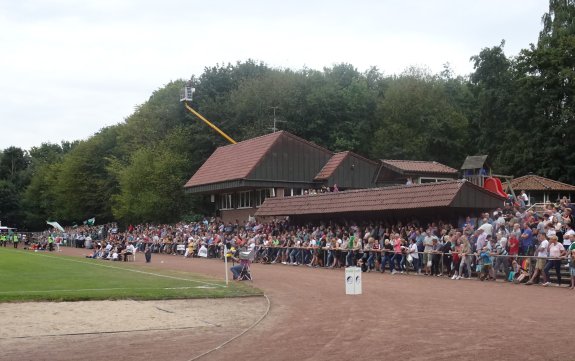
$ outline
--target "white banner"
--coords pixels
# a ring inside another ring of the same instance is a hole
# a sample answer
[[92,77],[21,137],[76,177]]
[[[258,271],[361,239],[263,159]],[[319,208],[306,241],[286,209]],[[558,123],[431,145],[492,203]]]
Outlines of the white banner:
[[64,232],[64,228],[60,225],[59,224],[58,222],[47,222],[49,221],[45,222],[49,225],[50,225],[55,228],[62,232]]

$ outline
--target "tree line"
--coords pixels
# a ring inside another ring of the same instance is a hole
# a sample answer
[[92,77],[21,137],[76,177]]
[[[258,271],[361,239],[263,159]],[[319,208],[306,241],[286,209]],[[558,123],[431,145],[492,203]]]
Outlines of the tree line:
[[[350,64],[339,64],[319,70],[305,68],[298,70],[273,68],[254,60],[205,68],[202,74],[190,80],[196,89],[192,106],[238,141],[271,132],[274,107],[279,127],[334,151],[351,150],[371,159],[398,159],[435,160],[458,169],[467,155],[488,154],[497,173],[519,176],[530,172],[571,184],[575,182],[574,138],[575,40],[575,0],[550,0],[548,12],[543,15],[539,38],[514,57],[505,56],[504,43],[484,49],[471,58],[475,70],[467,76],[455,76],[447,63],[437,75],[420,68],[409,68],[399,75],[388,75],[374,67],[362,72]],[[130,223],[175,221],[211,211],[204,197],[194,197],[184,192],[183,185],[218,146],[227,142],[184,109],[179,100],[179,93],[186,81],[178,80],[159,88],[123,122],[103,129],[88,139],[58,144],[45,143],[29,150],[9,146],[0,153],[0,220],[23,229],[44,229],[46,220],[57,220],[67,225],[94,217],[100,222],[115,220]]]

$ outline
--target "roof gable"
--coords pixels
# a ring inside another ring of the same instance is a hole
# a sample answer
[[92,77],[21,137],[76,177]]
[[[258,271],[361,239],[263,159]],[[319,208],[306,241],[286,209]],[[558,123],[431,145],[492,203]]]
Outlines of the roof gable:
[[201,185],[246,178],[278,139],[287,133],[281,131],[250,139],[234,144],[218,147],[214,152],[187,182],[184,187],[188,188]]
[[[238,180],[255,178],[273,181],[282,180],[289,180],[289,177],[300,177],[299,181],[311,182],[317,172],[334,153],[316,144],[305,140],[285,131],[279,131],[233,144],[220,147],[213,153],[183,187],[192,188],[212,184]],[[262,164],[275,164],[275,170],[283,169],[283,172],[275,172],[268,169],[261,169]],[[303,179],[301,172],[294,172],[295,167],[299,169],[303,167],[311,167],[302,173],[308,173]],[[302,161],[307,155],[314,159],[310,164]],[[277,159],[280,148],[284,148],[281,159]],[[285,149],[288,144],[295,145]],[[289,152],[293,153],[290,158]]]
[[536,175],[527,175],[520,177],[516,178],[511,181],[511,186],[516,190],[520,190],[533,191],[537,190],[546,191],[575,191],[575,186],[564,183],[547,178]]
[[377,166],[380,164],[350,151],[345,151],[334,154],[321,170],[315,177],[314,180],[317,181],[326,180],[333,176],[336,171],[344,162],[347,158],[352,157],[360,161],[368,163]]
[[335,153],[315,177],[314,180],[323,180],[328,179],[342,162],[346,159],[350,152],[346,150],[345,152]]
[[424,161],[402,160],[381,160],[382,166],[398,173],[407,175],[416,174],[436,174],[457,175],[458,171],[455,169],[435,161]]

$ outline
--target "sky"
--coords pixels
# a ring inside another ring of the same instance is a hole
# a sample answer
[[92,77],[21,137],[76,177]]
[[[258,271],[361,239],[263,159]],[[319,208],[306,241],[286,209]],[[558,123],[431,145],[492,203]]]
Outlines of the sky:
[[542,16],[548,9],[548,0],[332,0],[328,1],[310,0],[215,0],[207,1],[185,0],[0,0],[0,150],[12,146],[28,149],[43,144],[87,139],[104,127],[121,123],[134,112],[135,107],[146,102],[154,91],[175,80],[201,75],[206,67],[251,59],[263,62],[271,67],[299,70],[305,67],[318,70],[340,63],[350,63],[362,72],[375,65],[385,75],[398,74],[410,66],[425,67],[437,74],[448,62],[456,75],[466,75],[474,70],[470,57],[505,40],[505,55],[514,56],[537,40]]

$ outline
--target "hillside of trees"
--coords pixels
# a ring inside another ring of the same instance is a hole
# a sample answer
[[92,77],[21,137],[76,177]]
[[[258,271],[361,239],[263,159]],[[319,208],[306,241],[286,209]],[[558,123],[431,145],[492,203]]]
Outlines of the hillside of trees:
[[[361,73],[351,64],[339,64],[321,70],[272,68],[261,62],[251,60],[206,68],[202,74],[191,79],[196,89],[192,106],[238,141],[271,132],[274,106],[279,127],[334,151],[351,150],[371,159],[401,159],[434,160],[458,169],[467,155],[488,154],[497,173],[519,176],[530,172],[571,184],[575,183],[574,135],[575,49],[575,0],[551,0],[548,13],[544,14],[539,38],[514,57],[505,56],[504,43],[483,49],[471,58],[475,71],[467,76],[454,76],[448,65],[438,75],[421,68],[410,68],[398,75],[388,75],[375,67]],[[215,149],[227,142],[187,111],[179,101],[179,93],[185,80],[172,82],[157,90],[122,123],[102,129],[87,140],[43,145],[26,150],[10,146],[0,152],[0,218],[4,223],[31,230],[45,229],[45,220],[57,220],[66,226],[95,216],[99,223],[115,220],[127,223],[156,222],[174,222],[206,211],[205,199],[184,194],[183,185]]]

